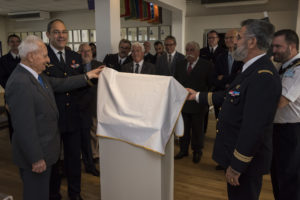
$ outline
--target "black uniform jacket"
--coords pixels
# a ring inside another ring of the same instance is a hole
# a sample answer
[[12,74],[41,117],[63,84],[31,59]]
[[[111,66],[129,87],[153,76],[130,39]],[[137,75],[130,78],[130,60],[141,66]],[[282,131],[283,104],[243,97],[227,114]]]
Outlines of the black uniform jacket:
[[200,93],[199,98],[199,102],[208,104],[211,98],[214,105],[222,105],[217,122],[217,134],[213,154],[213,159],[226,169],[229,165],[234,169],[242,173],[246,173],[251,175],[255,175],[268,173],[270,168],[272,155],[272,133],[273,121],[281,93],[281,84],[279,76],[275,68],[270,60],[267,56],[263,56],[248,67],[245,71],[238,75],[225,92],[207,93]]
[[[79,105],[80,105],[80,98],[84,93],[85,88],[64,92],[62,93],[56,91],[55,96],[56,103],[59,111],[59,127],[61,132],[72,132],[80,129],[82,125],[82,121],[81,121]],[[48,50],[48,55],[50,59],[50,62],[53,66],[46,68],[45,72],[48,76],[61,78],[66,77],[72,76],[85,73],[82,65],[81,56],[77,53],[73,51],[65,49],[65,64],[61,64],[53,51],[50,46],[47,46]]]
[[[118,57],[118,53],[114,54],[107,54],[104,59],[103,62],[106,66],[114,69],[118,71],[122,70],[121,69],[121,65],[119,63]],[[128,55],[124,62],[121,64],[124,65],[132,61],[132,59],[131,55]]]

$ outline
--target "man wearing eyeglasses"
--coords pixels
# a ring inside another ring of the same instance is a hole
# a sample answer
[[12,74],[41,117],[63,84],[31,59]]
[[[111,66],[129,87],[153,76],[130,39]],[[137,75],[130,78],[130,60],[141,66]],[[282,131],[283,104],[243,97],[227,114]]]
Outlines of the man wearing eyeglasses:
[[126,39],[122,39],[119,43],[119,52],[115,54],[107,54],[104,59],[103,62],[106,66],[114,69],[120,72],[122,64],[123,65],[132,62],[132,58],[129,54],[131,49],[131,43],[130,41]]
[[176,51],[176,38],[173,36],[167,36],[165,39],[164,43],[166,51],[166,54],[164,54],[158,57],[157,58],[156,62],[157,74],[161,75],[170,76],[174,76],[175,72],[175,67],[177,63],[185,59],[185,56],[182,54]]
[[210,30],[207,35],[208,47],[205,47],[200,50],[200,57],[201,57],[212,62],[214,64],[216,63],[216,59],[221,53],[225,52],[225,49],[218,45],[219,39],[218,33],[214,30]]
[[[80,115],[80,100],[84,89],[69,91],[62,93],[55,93],[56,102],[59,112],[59,127],[62,139],[64,151],[64,169],[68,182],[68,194],[71,200],[82,199],[80,195],[81,185],[81,161],[80,157],[81,153],[81,135],[82,121]],[[50,62],[53,66],[46,68],[45,73],[49,76],[62,78],[76,75],[84,73],[81,57],[79,54],[66,48],[68,40],[68,31],[67,31],[63,21],[59,19],[55,19],[48,23],[47,30],[47,37],[49,38],[48,53],[50,60]],[[50,186],[50,199],[61,200],[60,190],[61,176],[59,172],[59,162],[52,167]]]

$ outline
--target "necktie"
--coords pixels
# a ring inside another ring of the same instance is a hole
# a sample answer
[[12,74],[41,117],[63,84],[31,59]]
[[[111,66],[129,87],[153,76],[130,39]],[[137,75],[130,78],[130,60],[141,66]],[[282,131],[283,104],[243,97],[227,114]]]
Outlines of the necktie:
[[214,53],[214,49],[212,48],[210,48],[210,53],[213,54]]
[[139,73],[139,64],[136,64],[136,67],[134,73]]
[[44,83],[40,75],[38,75],[38,80],[40,84],[44,89],[45,87]]
[[60,55],[60,59],[59,63],[61,63],[65,64],[65,62],[63,58],[62,53],[60,50],[58,53]]
[[229,69],[228,73],[231,74],[232,67],[233,63],[233,59],[231,54],[229,52],[228,54],[228,71]]
[[119,63],[120,67],[122,64],[122,60],[120,58]]
[[192,67],[192,63],[189,63],[189,65],[187,69],[187,73],[189,76],[193,68]]
[[168,56],[168,64],[171,64],[172,59],[172,55],[170,53]]

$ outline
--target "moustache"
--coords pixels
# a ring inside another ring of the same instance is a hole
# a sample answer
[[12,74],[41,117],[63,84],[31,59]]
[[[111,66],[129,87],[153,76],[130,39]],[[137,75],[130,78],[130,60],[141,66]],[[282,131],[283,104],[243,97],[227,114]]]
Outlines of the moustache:
[[189,58],[195,58],[195,56],[193,55],[187,55],[184,57]]

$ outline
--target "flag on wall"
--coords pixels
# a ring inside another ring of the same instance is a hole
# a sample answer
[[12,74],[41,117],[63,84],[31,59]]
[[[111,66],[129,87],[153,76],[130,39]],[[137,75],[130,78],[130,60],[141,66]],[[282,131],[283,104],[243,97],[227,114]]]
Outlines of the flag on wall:
[[121,13],[120,17],[125,17],[130,16],[130,0],[120,0],[120,15]]

